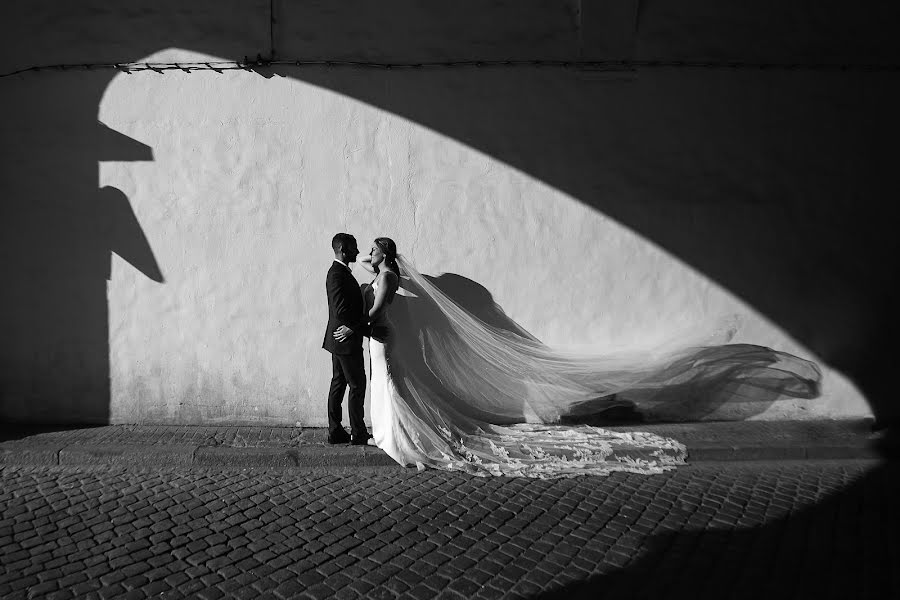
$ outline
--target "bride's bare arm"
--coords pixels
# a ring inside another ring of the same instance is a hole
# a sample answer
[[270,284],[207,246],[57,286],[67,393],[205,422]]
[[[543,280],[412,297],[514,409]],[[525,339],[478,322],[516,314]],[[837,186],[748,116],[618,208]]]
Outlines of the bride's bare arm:
[[373,274],[375,273],[374,269],[371,265],[371,257],[364,257],[358,262],[364,269]]
[[373,303],[368,312],[369,319],[372,320],[380,314],[386,305],[391,289],[396,283],[396,275],[389,271],[382,271],[376,279],[379,285],[375,291]]

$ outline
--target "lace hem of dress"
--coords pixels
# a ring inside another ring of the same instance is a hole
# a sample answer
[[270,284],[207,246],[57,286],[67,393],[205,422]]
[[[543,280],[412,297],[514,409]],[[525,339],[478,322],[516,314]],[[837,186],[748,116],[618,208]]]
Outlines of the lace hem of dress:
[[422,443],[419,435],[413,434],[413,443],[420,454],[412,463],[420,469],[426,466],[444,470],[461,471],[478,476],[514,476],[536,478],[560,478],[584,475],[608,475],[615,472],[624,472],[640,474],[659,474],[685,464],[687,455],[686,447],[678,441],[643,432],[615,432],[591,426],[567,427],[538,424],[520,424],[507,427],[491,427],[492,431],[479,431],[473,434],[455,435],[443,427],[440,435],[447,444],[443,451]]

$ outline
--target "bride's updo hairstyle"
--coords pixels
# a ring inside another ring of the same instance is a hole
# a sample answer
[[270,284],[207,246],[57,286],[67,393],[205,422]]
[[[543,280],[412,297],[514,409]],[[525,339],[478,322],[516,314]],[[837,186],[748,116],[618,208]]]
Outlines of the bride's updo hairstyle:
[[[374,240],[376,245],[381,249],[385,256],[384,262],[399,276],[401,271],[397,262],[397,251],[395,242],[391,239],[386,237],[379,237]],[[378,266],[374,267],[376,273],[380,272]]]

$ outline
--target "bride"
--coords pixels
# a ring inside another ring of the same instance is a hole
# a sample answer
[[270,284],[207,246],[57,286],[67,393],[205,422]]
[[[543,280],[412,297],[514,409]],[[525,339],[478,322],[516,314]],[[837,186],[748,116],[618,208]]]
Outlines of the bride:
[[363,289],[370,323],[370,408],[373,442],[401,465],[463,471],[479,476],[498,475],[546,478],[617,472],[659,473],[685,463],[687,449],[678,441],[643,432],[617,432],[586,425],[559,425],[560,420],[626,406],[657,418],[668,418],[677,412],[718,403],[790,396],[807,398],[817,396],[820,373],[815,364],[783,352],[746,344],[722,344],[733,335],[733,327],[699,339],[679,341],[677,346],[645,354],[587,355],[549,348],[537,340],[487,324],[462,308],[397,253],[396,244],[390,238],[377,237],[362,265],[377,276]]

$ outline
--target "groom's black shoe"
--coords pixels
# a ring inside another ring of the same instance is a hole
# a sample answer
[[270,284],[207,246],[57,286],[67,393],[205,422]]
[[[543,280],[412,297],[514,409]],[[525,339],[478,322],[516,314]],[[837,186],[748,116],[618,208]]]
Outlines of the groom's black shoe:
[[345,444],[351,442],[351,437],[345,430],[341,429],[334,432],[329,433],[326,441],[330,444]]
[[368,432],[363,435],[357,435],[353,437],[351,441],[351,445],[367,445],[368,440],[372,437]]

